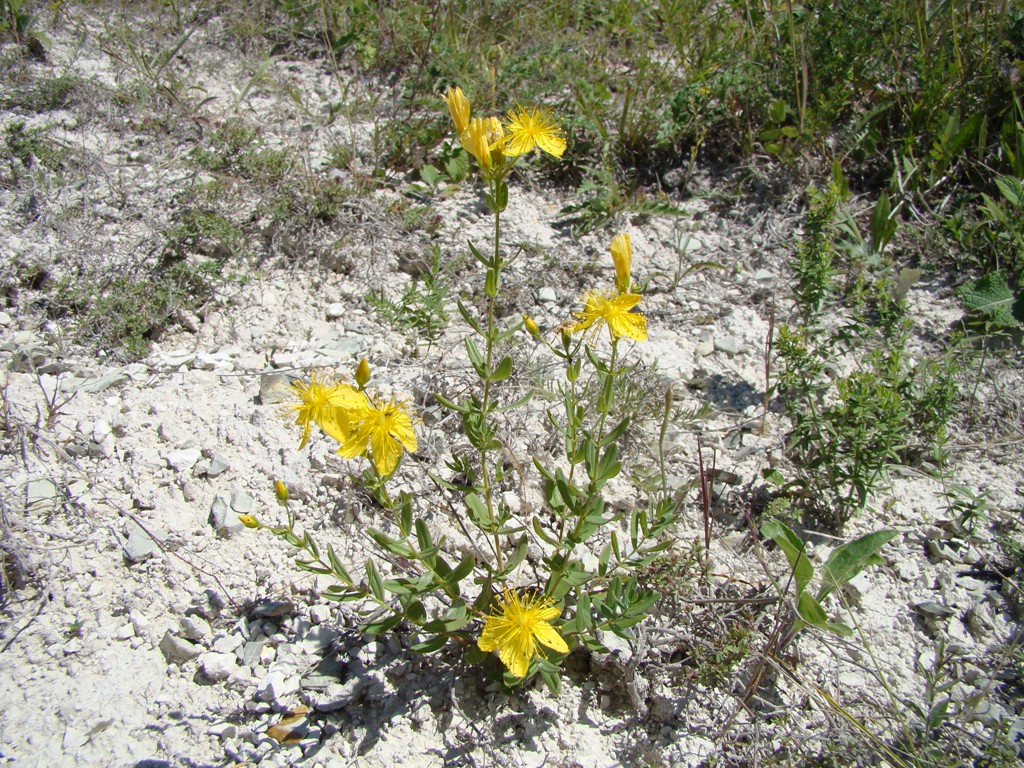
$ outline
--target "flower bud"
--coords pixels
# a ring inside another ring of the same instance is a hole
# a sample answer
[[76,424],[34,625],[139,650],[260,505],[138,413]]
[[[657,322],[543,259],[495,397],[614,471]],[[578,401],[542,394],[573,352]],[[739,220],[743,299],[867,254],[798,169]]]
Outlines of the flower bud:
[[258,529],[262,527],[262,525],[257,518],[251,515],[239,515],[239,521],[246,527],[252,529]]
[[371,376],[370,366],[365,358],[362,358],[357,366],[355,373],[355,379],[360,389],[364,388]]
[[465,131],[469,123],[470,109],[470,103],[460,88],[456,86],[455,88],[449,88],[444,97],[456,128],[456,133],[460,135]]
[[524,314],[523,319],[524,327],[529,334],[535,338],[540,338],[540,331],[538,325],[532,317]]
[[621,233],[613,238],[610,249],[616,272],[616,288],[620,294],[629,292],[630,284],[631,258],[631,244],[629,234]]
[[275,480],[275,494],[278,502],[283,505],[287,504],[288,500],[288,490],[284,483],[279,480]]

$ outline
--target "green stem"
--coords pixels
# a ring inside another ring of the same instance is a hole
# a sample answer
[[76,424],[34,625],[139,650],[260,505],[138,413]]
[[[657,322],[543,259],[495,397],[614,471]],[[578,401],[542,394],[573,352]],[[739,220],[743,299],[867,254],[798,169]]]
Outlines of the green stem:
[[[490,472],[488,461],[488,449],[486,444],[479,449],[481,472],[481,478],[484,500],[493,534],[492,548],[495,556],[497,571],[503,570],[504,565],[499,536],[496,528]],[[492,370],[495,334],[494,329],[494,309],[496,297],[487,294],[486,358],[486,370],[489,375]],[[494,248],[492,268],[500,279],[500,210],[493,213],[495,218],[494,237]],[[485,379],[481,405],[482,418],[487,422],[490,406],[490,393],[491,381],[489,377]],[[493,180],[490,185],[492,199],[497,199],[497,184]]]

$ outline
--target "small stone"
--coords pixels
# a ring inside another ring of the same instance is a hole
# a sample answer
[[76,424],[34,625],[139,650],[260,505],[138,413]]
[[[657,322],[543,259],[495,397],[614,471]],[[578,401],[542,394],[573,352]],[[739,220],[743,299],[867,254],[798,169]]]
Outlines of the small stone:
[[714,341],[714,346],[715,350],[726,353],[731,356],[737,355],[741,347],[739,340],[731,335],[724,337],[716,337]]
[[133,521],[128,524],[129,533],[124,546],[125,556],[130,562],[137,563],[143,561],[161,548],[161,544],[167,540],[168,536],[167,532],[155,526],[144,529]]
[[219,537],[227,538],[245,528],[238,515],[232,508],[232,496],[225,493],[217,493],[210,509],[209,521]]
[[77,638],[73,638],[63,645],[63,651],[65,655],[71,655],[79,653],[82,649],[83,645],[81,640]]
[[6,312],[0,311],[0,327],[4,327],[8,326],[12,322],[12,318],[10,314]]
[[245,643],[242,647],[238,655],[242,664],[249,667],[253,667],[260,663],[261,657],[261,652],[266,642],[265,637],[264,639]]
[[250,495],[245,491],[239,488],[235,488],[232,492],[231,496],[230,505],[233,511],[239,515],[248,515],[253,511],[254,505],[254,501]]
[[211,636],[212,632],[211,628],[208,622],[200,616],[190,615],[181,618],[179,622],[181,636],[191,641],[198,642],[202,642]]
[[227,679],[237,669],[236,656],[232,653],[226,653],[208,652],[201,655],[200,662],[204,675],[211,680],[216,681],[222,681]]
[[224,722],[212,726],[207,730],[207,734],[225,739],[232,739],[237,737],[238,733],[238,727],[236,724]]
[[548,287],[542,287],[537,292],[536,297],[537,303],[557,303],[558,299],[558,295],[554,288]]
[[38,511],[56,508],[58,496],[58,488],[52,480],[44,478],[29,480],[26,492],[26,507],[28,511]]
[[276,373],[269,373],[261,376],[260,383],[260,403],[264,405],[289,402],[295,399],[295,391],[291,385],[293,379],[286,374]]
[[953,609],[939,603],[932,601],[924,601],[914,605],[915,610],[925,618],[934,620],[946,618],[956,613]]
[[354,702],[368,682],[365,677],[355,677],[343,683],[330,684],[323,692],[316,702],[315,709],[321,712],[330,712],[340,710]]
[[123,625],[116,630],[114,634],[114,639],[119,640],[129,640],[135,637],[136,635],[134,626],[130,622]]
[[188,448],[171,451],[165,458],[169,467],[178,472],[186,472],[192,469],[202,456],[201,451],[197,448]]
[[930,559],[933,563],[948,562],[959,562],[956,553],[949,545],[944,542],[936,540],[928,540],[927,547],[929,551]]
[[894,569],[901,580],[911,582],[917,579],[920,574],[920,569],[914,560],[901,558],[894,565]]
[[197,657],[204,652],[202,648],[189,641],[179,637],[168,630],[164,635],[159,644],[159,647],[168,663],[182,663]]
[[268,672],[267,676],[257,685],[257,695],[260,700],[268,702],[281,702],[286,697],[298,691],[300,686],[300,674],[289,664],[275,663]]
[[332,615],[332,609],[330,606],[322,604],[316,604],[310,608],[309,613],[310,621],[314,624],[318,625],[329,621]]
[[211,457],[208,465],[205,471],[206,476],[211,478],[219,476],[230,468],[230,463],[228,459],[220,454],[214,453]]
[[345,303],[339,302],[335,302],[328,305],[325,309],[325,315],[327,320],[331,321],[340,319],[346,316],[349,311],[349,307]]
[[234,634],[218,637],[213,643],[212,650],[222,653],[235,653],[239,647],[243,646],[243,641],[240,635]]
[[774,272],[766,269],[757,269],[753,276],[754,280],[761,283],[769,283],[773,281],[776,276]]

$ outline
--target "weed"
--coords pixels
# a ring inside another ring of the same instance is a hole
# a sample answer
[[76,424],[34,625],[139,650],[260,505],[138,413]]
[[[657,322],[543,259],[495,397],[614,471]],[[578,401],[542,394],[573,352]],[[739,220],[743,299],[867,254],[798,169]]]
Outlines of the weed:
[[212,261],[194,265],[187,261],[177,261],[151,271],[82,280],[63,279],[55,286],[48,308],[49,314],[54,317],[72,316],[78,318],[74,338],[81,343],[93,344],[130,360],[139,359],[148,353],[151,341],[172,324],[178,312],[197,310],[212,297],[215,280],[220,280],[220,267]]
[[42,78],[23,88],[13,89],[8,93],[0,96],[0,105],[5,109],[18,109],[30,112],[47,112],[65,107],[80,83],[79,78],[69,75],[61,75],[53,78]]
[[432,246],[429,265],[421,274],[419,279],[412,279],[406,284],[399,301],[392,301],[385,296],[383,289],[369,293],[365,300],[394,327],[421,335],[431,342],[436,341],[447,327],[449,316],[446,307],[449,291],[449,279],[442,267],[441,250],[436,246]]
[[232,175],[269,185],[279,182],[284,179],[291,168],[291,162],[288,151],[284,149],[276,150],[264,147],[259,129],[247,127],[239,121],[226,121],[218,124],[209,137],[208,146],[195,148],[192,154],[193,161],[200,167],[211,172]]

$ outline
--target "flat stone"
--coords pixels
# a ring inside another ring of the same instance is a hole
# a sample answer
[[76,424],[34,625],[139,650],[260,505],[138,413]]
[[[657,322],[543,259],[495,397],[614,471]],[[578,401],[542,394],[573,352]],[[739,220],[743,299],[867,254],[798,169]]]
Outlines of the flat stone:
[[211,457],[208,465],[205,471],[206,477],[216,477],[222,474],[230,468],[230,463],[228,459],[219,453],[214,453]]
[[26,492],[27,511],[37,511],[55,508],[59,494],[57,485],[51,480],[44,477],[28,481]]
[[740,342],[736,337],[727,336],[725,337],[716,337],[714,341],[714,346],[715,350],[726,353],[731,356],[738,354],[741,348]]
[[332,321],[344,318],[349,311],[349,306],[342,302],[334,302],[325,307],[325,315],[327,320]]
[[179,472],[186,472],[192,469],[202,456],[201,451],[197,448],[188,448],[171,451],[165,458],[169,467]]
[[200,616],[191,615],[182,617],[179,622],[181,636],[191,641],[198,642],[203,642],[212,635],[212,630],[208,622]]
[[278,373],[269,373],[261,375],[260,382],[260,403],[264,405],[295,401],[295,390],[291,387],[292,378],[286,374]]
[[548,287],[542,287],[537,291],[536,298],[538,303],[557,303],[558,299],[558,295],[554,288]]
[[140,562],[158,551],[162,543],[166,541],[169,535],[166,531],[154,526],[144,529],[132,521],[128,525],[129,532],[124,547],[126,558],[131,562]]
[[244,490],[236,487],[232,492],[231,496],[230,505],[233,511],[239,515],[244,515],[249,514],[253,511],[254,505],[254,501],[250,495]]
[[355,701],[367,684],[367,679],[363,677],[355,677],[343,683],[335,683],[328,685],[316,702],[315,709],[321,712],[330,712],[342,709]]
[[766,269],[757,269],[753,276],[754,280],[761,283],[771,283],[776,277],[775,273]]
[[203,653],[203,649],[195,644],[185,639],[179,637],[169,630],[164,635],[159,644],[159,647],[165,658],[170,663],[182,663],[197,657]]
[[232,496],[224,492],[216,494],[212,504],[208,520],[220,538],[227,538],[245,528],[244,524],[239,519],[238,513],[232,509]]

